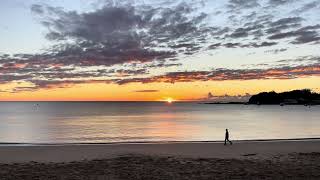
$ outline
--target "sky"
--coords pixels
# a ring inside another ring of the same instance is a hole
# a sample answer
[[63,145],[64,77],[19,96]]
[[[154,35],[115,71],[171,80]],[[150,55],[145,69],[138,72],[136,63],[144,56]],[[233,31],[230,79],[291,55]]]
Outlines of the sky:
[[1,0],[0,10],[0,100],[8,101],[158,101],[169,99],[179,100],[246,101],[251,95],[265,91],[274,91],[278,92],[308,88],[315,92],[320,92],[320,13],[320,0],[152,0],[125,0],[121,1],[103,0],[50,0],[46,1],[36,0]]

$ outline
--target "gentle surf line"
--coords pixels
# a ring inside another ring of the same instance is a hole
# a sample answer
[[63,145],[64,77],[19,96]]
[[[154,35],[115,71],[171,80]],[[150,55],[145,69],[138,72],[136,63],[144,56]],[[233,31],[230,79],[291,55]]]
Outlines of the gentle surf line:
[[[220,141],[135,141],[115,142],[95,143],[94,142],[90,143],[82,142],[84,143],[26,143],[4,142],[0,142],[0,146],[63,146],[84,145],[119,145],[124,144],[122,145],[129,144],[171,144],[192,143],[223,143],[224,141],[222,140]],[[320,141],[320,138],[294,138],[290,139],[261,139],[241,140],[233,140],[234,143],[256,142],[276,142],[297,141]]]

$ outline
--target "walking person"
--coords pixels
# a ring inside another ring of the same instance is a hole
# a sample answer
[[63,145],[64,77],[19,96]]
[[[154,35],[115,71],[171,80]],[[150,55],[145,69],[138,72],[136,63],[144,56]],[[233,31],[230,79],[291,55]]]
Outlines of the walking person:
[[231,146],[232,144],[232,143],[229,139],[229,134],[228,129],[226,129],[225,136],[224,146],[225,144],[226,146],[227,140],[230,144]]

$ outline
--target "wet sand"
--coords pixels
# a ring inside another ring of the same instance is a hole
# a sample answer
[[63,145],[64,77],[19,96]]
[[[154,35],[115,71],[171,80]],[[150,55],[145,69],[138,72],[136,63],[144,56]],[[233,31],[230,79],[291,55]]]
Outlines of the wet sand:
[[4,145],[0,146],[0,177],[6,179],[290,179],[294,178],[299,179],[320,179],[320,140],[305,140],[293,141],[285,140],[283,141],[248,141],[236,142],[231,146],[225,146],[221,143],[211,142],[145,143],[123,144],[86,144],[52,145]]

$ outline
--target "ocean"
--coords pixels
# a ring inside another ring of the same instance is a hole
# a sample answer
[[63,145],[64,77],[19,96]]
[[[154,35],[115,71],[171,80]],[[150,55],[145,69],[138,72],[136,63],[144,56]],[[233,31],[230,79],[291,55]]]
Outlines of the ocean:
[[213,141],[224,140],[224,132],[228,127],[231,140],[279,139],[306,138],[316,138],[320,137],[320,106],[314,106],[308,107],[300,105],[281,106],[277,105],[232,105],[200,104],[196,102],[175,102],[170,104],[165,102],[0,102],[0,143],[96,143],[129,142],[174,141]]

